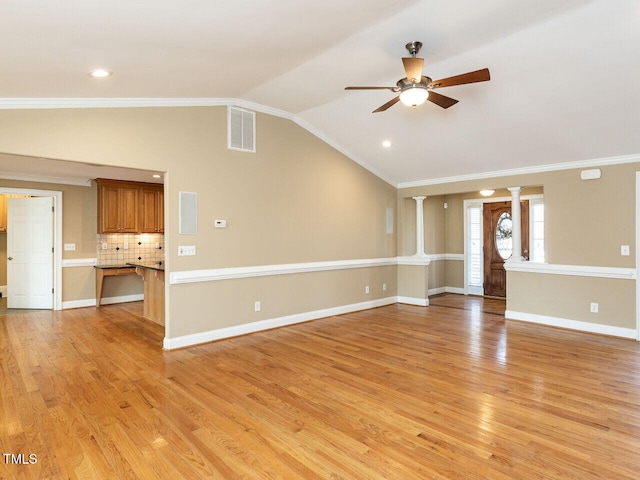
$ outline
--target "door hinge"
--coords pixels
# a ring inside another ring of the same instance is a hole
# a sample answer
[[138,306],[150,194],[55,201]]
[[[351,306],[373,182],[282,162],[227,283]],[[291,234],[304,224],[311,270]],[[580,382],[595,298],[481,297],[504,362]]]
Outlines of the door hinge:
[[53,254],[54,252],[54,248],[53,246],[51,251],[52,251]]
[[54,294],[54,288],[52,288],[52,294]]
[[55,206],[52,206],[52,212],[55,212]]

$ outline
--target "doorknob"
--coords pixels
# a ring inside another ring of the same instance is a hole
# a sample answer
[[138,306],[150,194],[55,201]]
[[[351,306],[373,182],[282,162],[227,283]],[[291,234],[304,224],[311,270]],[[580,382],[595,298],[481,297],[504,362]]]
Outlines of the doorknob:
[[8,260],[11,260],[9,261],[13,260],[13,257],[8,257]]

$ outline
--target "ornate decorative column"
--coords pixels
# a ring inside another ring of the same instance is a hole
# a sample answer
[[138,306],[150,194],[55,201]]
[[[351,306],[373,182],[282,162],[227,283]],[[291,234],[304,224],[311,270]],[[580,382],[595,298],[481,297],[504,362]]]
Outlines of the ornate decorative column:
[[507,189],[511,192],[512,197],[511,204],[512,230],[512,256],[506,261],[516,262],[520,262],[524,260],[522,256],[522,240],[521,225],[521,212],[520,195],[521,187],[511,187]]
[[427,196],[418,196],[412,197],[416,202],[416,250],[415,257],[426,257],[425,249],[424,244],[424,222],[423,203],[426,197]]

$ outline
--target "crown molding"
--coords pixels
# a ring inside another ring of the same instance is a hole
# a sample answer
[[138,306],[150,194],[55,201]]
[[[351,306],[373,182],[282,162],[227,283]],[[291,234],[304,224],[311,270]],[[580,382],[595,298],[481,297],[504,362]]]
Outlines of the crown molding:
[[401,182],[396,184],[397,189],[452,183],[493,178],[500,177],[522,175],[574,169],[587,168],[640,162],[640,154],[634,154],[630,155],[609,157],[577,161],[517,168],[463,175],[430,179],[408,182]]
[[381,172],[373,168],[360,158],[334,141],[324,133],[300,117],[289,112],[249,101],[235,98],[0,98],[0,110],[16,109],[67,109],[90,108],[143,108],[166,107],[197,107],[234,106],[290,120],[301,127],[376,176],[397,189],[397,183]]
[[235,106],[290,120],[306,130],[379,178],[398,189],[444,184],[509,176],[523,175],[573,169],[596,167],[640,162],[640,154],[635,154],[586,160],[500,170],[406,182],[397,182],[368,164],[363,160],[334,141],[323,132],[293,113],[245,100],[234,98],[0,98],[0,110],[17,109],[62,109],[95,108],[142,108],[165,107],[200,107]]
[[236,102],[232,99],[200,98],[0,98],[0,109],[65,109],[88,108],[134,108],[157,107],[173,107],[224,106]]

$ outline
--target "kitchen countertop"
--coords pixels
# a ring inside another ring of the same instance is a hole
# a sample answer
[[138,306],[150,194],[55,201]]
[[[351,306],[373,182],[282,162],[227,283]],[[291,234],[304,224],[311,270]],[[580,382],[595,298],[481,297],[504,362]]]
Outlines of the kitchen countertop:
[[164,266],[162,262],[158,263],[147,263],[141,262],[139,263],[131,263],[111,265],[95,265],[94,268],[105,270],[112,269],[119,269],[126,268],[139,267],[146,268],[159,271],[164,271]]
[[140,267],[158,271],[160,271],[164,272],[164,266],[163,262],[155,263],[149,263],[142,262],[138,263],[127,263],[126,266],[135,267]]
[[117,265],[94,265],[94,268],[101,269],[112,269],[129,268],[133,266],[129,264],[119,264]]

